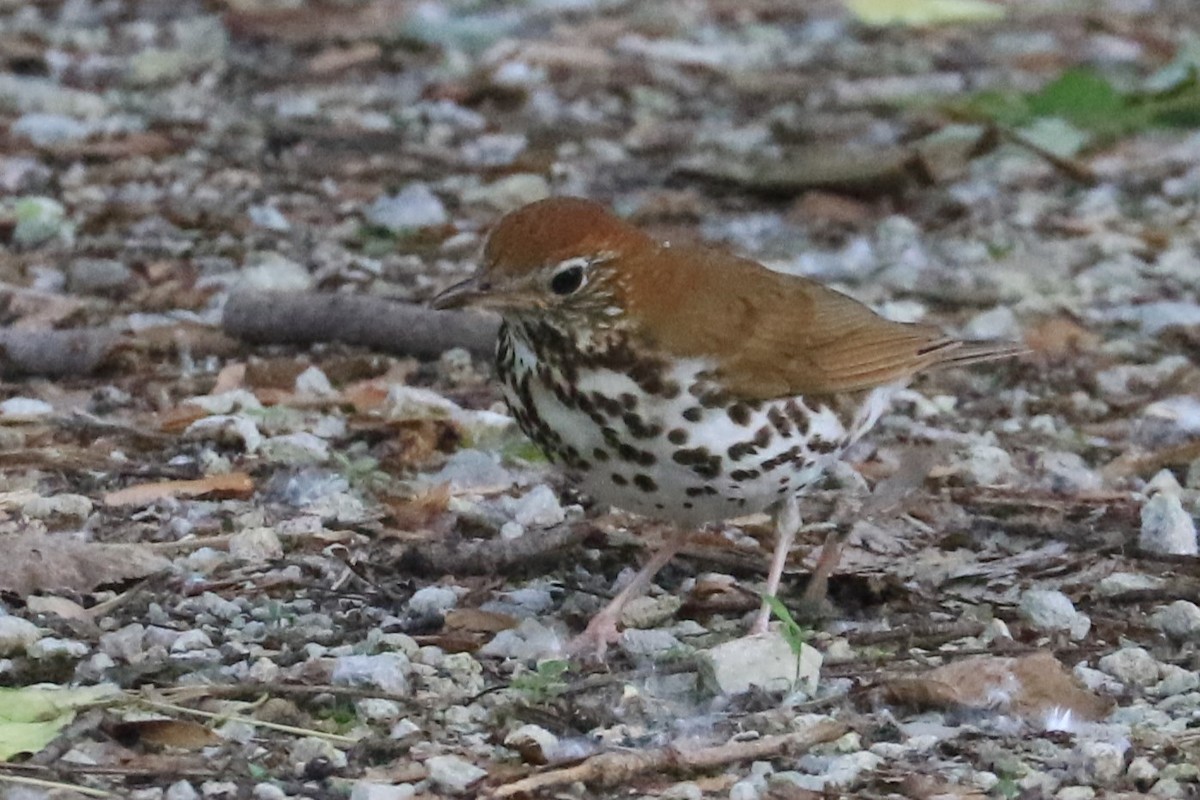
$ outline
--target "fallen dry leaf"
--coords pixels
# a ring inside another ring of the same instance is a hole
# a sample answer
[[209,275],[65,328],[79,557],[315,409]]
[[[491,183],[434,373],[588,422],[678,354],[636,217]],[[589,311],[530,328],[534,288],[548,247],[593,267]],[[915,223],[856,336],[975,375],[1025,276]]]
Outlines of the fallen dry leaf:
[[444,616],[444,622],[447,629],[484,633],[495,633],[516,627],[518,623],[517,619],[507,614],[486,611],[476,608],[464,608],[449,610]]
[[145,576],[170,567],[170,561],[142,545],[84,542],[66,535],[27,534],[0,536],[0,551],[6,555],[0,562],[0,589],[25,597],[35,592],[87,592],[101,585]]
[[216,745],[221,743],[221,738],[205,725],[193,721],[170,719],[152,719],[121,722],[113,726],[111,731],[114,738],[126,746],[132,746],[137,744],[193,750]]
[[1047,728],[1054,719],[1060,722],[1070,719],[1093,721],[1101,719],[1109,712],[1112,702],[1082,687],[1058,660],[1049,652],[1042,651],[1021,657],[1005,658],[987,656],[967,659],[936,668],[923,675],[892,680],[883,685],[884,695],[889,702],[922,708],[965,709],[1014,714],[1033,724]]
[[104,498],[104,504],[111,507],[137,505],[143,506],[168,497],[207,497],[212,496],[226,498],[233,497],[244,498],[253,493],[254,487],[253,479],[246,473],[236,472],[227,474],[207,476],[202,479],[167,481],[135,485],[108,493]]

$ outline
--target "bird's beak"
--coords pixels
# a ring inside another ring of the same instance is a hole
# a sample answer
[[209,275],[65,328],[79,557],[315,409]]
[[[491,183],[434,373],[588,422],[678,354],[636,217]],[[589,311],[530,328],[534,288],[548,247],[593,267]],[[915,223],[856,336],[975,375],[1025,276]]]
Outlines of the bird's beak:
[[456,309],[476,305],[483,305],[491,287],[483,275],[477,275],[454,284],[437,294],[430,302],[430,306],[436,310]]
[[540,300],[521,285],[498,285],[482,273],[450,286],[429,301],[432,308],[439,310],[469,307],[488,309],[499,312],[526,309],[537,305]]

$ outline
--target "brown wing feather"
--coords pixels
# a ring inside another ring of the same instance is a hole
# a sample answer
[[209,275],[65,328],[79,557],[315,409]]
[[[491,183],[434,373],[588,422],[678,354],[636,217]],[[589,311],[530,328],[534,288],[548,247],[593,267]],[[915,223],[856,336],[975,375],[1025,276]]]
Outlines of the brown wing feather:
[[1014,354],[1020,350],[1009,343],[963,342],[949,338],[936,326],[889,321],[855,300],[808,279],[776,273],[752,261],[707,248],[661,246],[628,259],[621,266],[624,302],[645,337],[679,356],[715,357],[728,389],[744,399],[766,399],[797,395],[818,395],[867,389],[910,378],[917,372],[942,365],[971,363]]

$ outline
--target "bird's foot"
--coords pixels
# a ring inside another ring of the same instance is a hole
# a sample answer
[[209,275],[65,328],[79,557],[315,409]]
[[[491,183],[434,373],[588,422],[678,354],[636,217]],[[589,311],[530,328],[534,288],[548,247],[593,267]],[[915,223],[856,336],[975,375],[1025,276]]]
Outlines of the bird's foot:
[[584,631],[572,639],[567,645],[566,651],[568,655],[587,660],[603,661],[609,645],[617,642],[621,636],[617,626],[617,617],[603,611],[592,617]]

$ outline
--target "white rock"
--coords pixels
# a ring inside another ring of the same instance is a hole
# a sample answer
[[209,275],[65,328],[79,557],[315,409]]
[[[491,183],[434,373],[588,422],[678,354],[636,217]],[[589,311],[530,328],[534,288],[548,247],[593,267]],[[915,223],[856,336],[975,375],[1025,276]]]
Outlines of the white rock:
[[0,656],[5,656],[17,653],[24,652],[27,647],[38,639],[41,634],[38,627],[32,623],[19,617],[4,615],[0,615]]
[[452,589],[445,586],[431,585],[418,590],[411,597],[408,602],[408,610],[412,615],[423,616],[441,614],[455,607],[458,600],[458,594]]
[[1141,529],[1139,537],[1139,546],[1148,552],[1172,555],[1198,555],[1196,526],[1192,518],[1182,506],[1180,498],[1175,495],[1160,493],[1152,497],[1143,504],[1141,511]]
[[445,224],[449,217],[441,200],[423,183],[416,182],[408,185],[396,195],[379,197],[363,211],[366,221],[372,225],[383,228],[395,233],[400,233],[422,228]]
[[201,630],[192,628],[183,632],[173,641],[170,647],[171,652],[175,653],[179,653],[212,648],[214,644],[208,634]]
[[351,791],[350,800],[407,800],[415,796],[415,787],[410,783],[392,784],[386,784],[360,780],[355,782]]
[[1022,594],[1019,607],[1019,614],[1036,628],[1043,630],[1065,630],[1070,632],[1072,639],[1083,639],[1090,628],[1090,619],[1076,610],[1071,600],[1063,592],[1052,590],[1027,590]]
[[320,369],[314,366],[309,366],[297,376],[294,382],[295,391],[302,396],[318,398],[334,398],[338,396],[338,392],[334,388],[325,373]]
[[545,528],[564,522],[565,513],[554,491],[542,483],[510,504],[514,521],[526,528]]
[[184,432],[184,438],[195,440],[213,440],[220,444],[239,446],[248,454],[255,454],[261,445],[263,438],[255,422],[246,416],[219,414],[202,418],[192,423]]
[[486,777],[487,771],[458,756],[452,755],[433,756],[426,760],[425,764],[428,770],[430,782],[436,787],[453,794],[465,794],[472,785]]
[[745,637],[720,644],[703,653],[711,668],[709,677],[717,690],[724,694],[735,694],[747,691],[753,686],[769,690],[788,690],[796,686],[811,694],[816,690],[822,658],[820,652],[804,644],[798,658],[782,635],[773,631],[761,635]]
[[197,800],[200,796],[197,790],[187,780],[180,780],[169,786],[164,795],[165,800]]
[[1127,684],[1149,687],[1159,681],[1160,674],[1160,664],[1142,647],[1126,647],[1100,658],[1099,663],[1100,669]]
[[514,481],[512,474],[500,464],[495,455],[472,449],[462,449],[453,454],[442,468],[431,480],[436,484],[450,483],[453,488],[462,491],[511,485]]
[[1151,617],[1151,622],[1169,636],[1181,640],[1200,640],[1200,607],[1190,601],[1178,600],[1156,611]]
[[269,527],[251,527],[243,530],[231,536],[229,543],[229,552],[231,556],[250,564],[262,564],[282,557],[284,553],[282,544],[274,529]]
[[374,655],[355,655],[338,657],[334,665],[331,681],[335,685],[360,686],[376,687],[391,694],[406,694],[409,685],[408,676],[411,670],[411,664],[407,656],[396,651]]
[[53,405],[41,400],[19,396],[10,398],[0,403],[0,419],[6,422],[21,422],[38,420],[53,414],[54,410]]
[[550,187],[545,178],[540,175],[528,173],[519,173],[504,177],[490,184],[469,189],[463,192],[462,198],[464,202],[472,204],[484,204],[500,212],[510,211],[532,202],[546,198],[550,195]]
[[479,655],[526,660],[561,655],[564,643],[562,638],[557,631],[532,618],[523,619],[516,628],[501,631],[479,650]]
[[140,623],[132,623],[117,630],[102,634],[99,638],[99,647],[102,652],[115,660],[120,660],[129,663],[137,663],[143,659],[145,654],[144,640],[145,636],[145,626]]
[[237,285],[239,290],[300,292],[310,290],[314,284],[314,278],[305,266],[276,252],[270,251],[254,254],[238,276]]
[[26,517],[36,519],[44,519],[59,516],[81,519],[86,519],[91,513],[93,509],[93,504],[90,498],[82,495],[65,493],[51,496],[32,498],[22,505],[21,512]]
[[1055,800],[1092,800],[1096,794],[1095,790],[1087,786],[1070,786],[1060,789],[1055,795]]
[[964,328],[964,337],[972,339],[1004,339],[1015,340],[1020,338],[1021,332],[1021,327],[1012,310],[1007,306],[999,306],[979,314],[970,320]]
[[1006,484],[1016,477],[1017,472],[1013,465],[1010,454],[1002,448],[987,444],[972,446],[960,467],[966,478],[975,485],[988,486]]
[[248,208],[248,215],[252,223],[258,227],[268,230],[279,232],[287,232],[292,228],[288,219],[275,206],[267,205],[255,205]]

